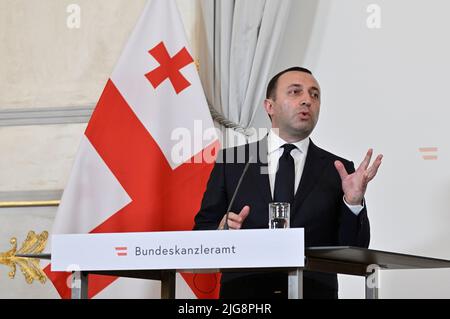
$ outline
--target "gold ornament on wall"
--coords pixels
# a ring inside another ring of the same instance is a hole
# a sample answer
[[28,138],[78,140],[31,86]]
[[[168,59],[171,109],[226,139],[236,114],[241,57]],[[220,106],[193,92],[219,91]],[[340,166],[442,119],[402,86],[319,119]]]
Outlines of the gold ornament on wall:
[[38,235],[32,230],[28,234],[26,239],[19,250],[17,250],[17,238],[11,238],[10,243],[12,247],[10,250],[4,253],[0,253],[0,263],[10,267],[9,278],[14,279],[16,273],[17,265],[18,265],[28,284],[32,284],[34,280],[39,280],[43,285],[46,281],[46,276],[39,264],[41,259],[35,258],[30,258],[18,256],[19,255],[30,255],[41,254],[45,247],[48,239],[48,232],[44,231]]

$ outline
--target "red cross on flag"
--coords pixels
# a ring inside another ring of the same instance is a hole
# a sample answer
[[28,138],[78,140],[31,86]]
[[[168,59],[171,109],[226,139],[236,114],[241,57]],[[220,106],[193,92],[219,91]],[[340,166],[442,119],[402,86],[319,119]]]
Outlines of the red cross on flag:
[[[72,233],[99,233],[191,230],[193,226],[193,219],[199,207],[213,165],[215,153],[219,145],[195,65],[187,47],[185,31],[174,0],[152,0],[146,6],[98,102],[81,142],[70,178],[63,195],[53,228],[53,234]],[[197,298],[213,298],[218,296],[218,283],[216,275],[203,275],[183,274],[183,278]],[[114,288],[126,291],[120,282],[123,278],[99,276],[89,276],[89,296],[103,295],[116,296],[112,293],[104,294],[105,290]],[[68,274],[51,272],[48,266],[45,270],[62,297],[70,297]]]

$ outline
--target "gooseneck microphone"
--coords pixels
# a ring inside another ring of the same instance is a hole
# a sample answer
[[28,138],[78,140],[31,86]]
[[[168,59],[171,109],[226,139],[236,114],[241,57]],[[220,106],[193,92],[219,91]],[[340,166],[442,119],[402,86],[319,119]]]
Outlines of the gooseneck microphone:
[[246,172],[248,169],[250,163],[252,162],[253,156],[250,156],[250,157],[244,168],[232,197],[230,201],[229,205],[227,209],[225,220],[225,224],[224,225],[223,230],[229,230],[228,219],[230,210],[234,202],[236,196],[241,184]]

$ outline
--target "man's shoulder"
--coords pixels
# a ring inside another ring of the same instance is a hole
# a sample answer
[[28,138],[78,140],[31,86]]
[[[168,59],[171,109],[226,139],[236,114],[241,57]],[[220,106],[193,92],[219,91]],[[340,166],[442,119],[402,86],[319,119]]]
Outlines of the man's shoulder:
[[222,163],[245,163],[251,159],[252,161],[261,160],[261,156],[267,147],[267,138],[264,138],[258,141],[236,146],[232,147],[224,148],[218,153],[217,160]]
[[316,145],[311,141],[310,146],[310,151],[312,150],[316,152],[321,157],[325,158],[330,161],[334,161],[333,162],[337,160],[341,161],[344,165],[351,164],[353,162],[340,156],[330,152]]
[[224,148],[222,151],[230,151],[234,150],[234,151],[252,148],[262,147],[265,142],[267,145],[267,137],[265,137],[255,142],[254,142],[243,144],[237,146]]

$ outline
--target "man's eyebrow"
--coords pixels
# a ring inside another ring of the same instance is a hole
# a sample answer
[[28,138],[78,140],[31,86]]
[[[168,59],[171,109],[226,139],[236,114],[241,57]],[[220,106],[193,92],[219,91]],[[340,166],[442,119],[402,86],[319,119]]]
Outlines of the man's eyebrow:
[[[294,83],[294,84],[289,85],[287,89],[297,88],[302,89],[303,89],[303,85],[301,84]],[[315,86],[314,86],[309,89],[309,90],[313,90],[319,92],[319,93],[321,92],[319,88]]]
[[[303,85],[302,84],[298,84],[294,83],[295,84],[291,84],[287,87],[290,88],[294,87],[299,88],[303,88]],[[320,90],[318,87],[314,86],[313,86],[309,89],[320,91]]]

